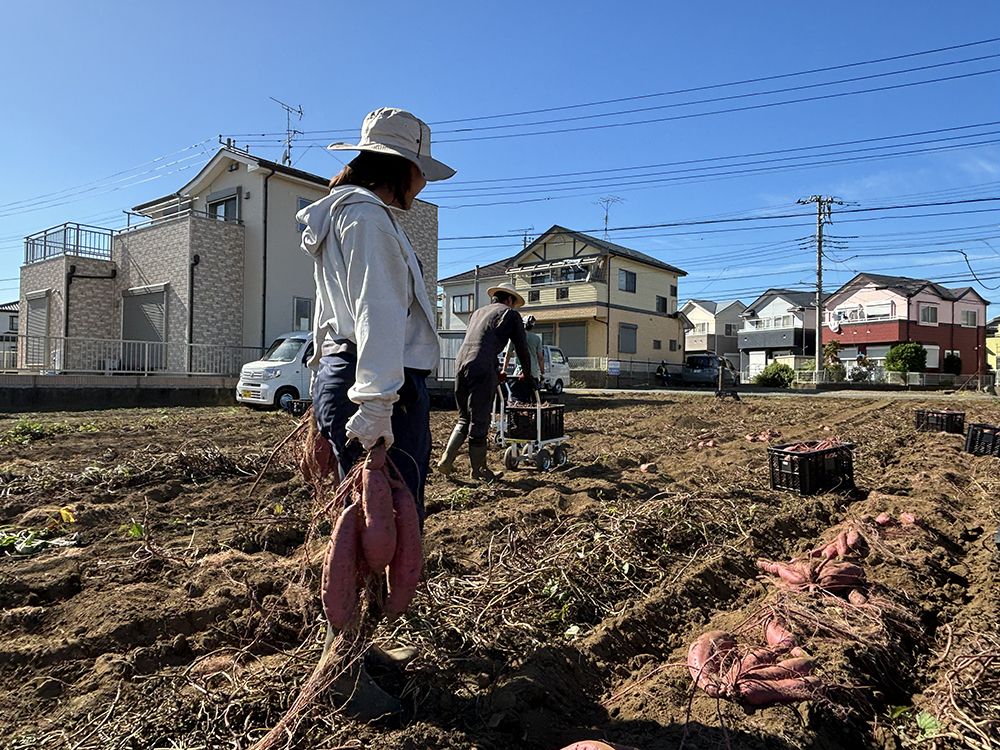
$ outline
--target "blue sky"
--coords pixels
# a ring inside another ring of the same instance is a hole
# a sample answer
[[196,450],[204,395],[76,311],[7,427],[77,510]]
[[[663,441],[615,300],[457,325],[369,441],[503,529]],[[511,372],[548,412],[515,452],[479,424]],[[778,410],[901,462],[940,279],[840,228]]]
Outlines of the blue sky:
[[815,194],[836,196],[823,283],[829,292],[861,270],[933,279],[950,286],[972,286],[999,310],[1000,200],[1000,126],[1000,4],[994,0],[845,2],[834,5],[785,2],[515,2],[502,3],[177,2],[170,4],[34,0],[4,3],[0,16],[5,179],[0,184],[0,302],[16,298],[24,235],[70,220],[116,228],[124,224],[123,210],[182,186],[216,149],[220,133],[266,158],[280,159],[286,114],[270,97],[303,109],[291,155],[296,167],[322,175],[333,175],[349,154],[332,154],[321,147],[332,140],[355,140],[364,114],[383,105],[407,108],[432,125],[435,155],[458,170],[455,179],[429,186],[421,197],[440,205],[440,278],[510,256],[530,237],[556,224],[603,237],[605,199],[611,199],[608,238],[687,270],[679,296],[748,302],[769,286],[805,288],[815,280],[815,209],[795,202]]

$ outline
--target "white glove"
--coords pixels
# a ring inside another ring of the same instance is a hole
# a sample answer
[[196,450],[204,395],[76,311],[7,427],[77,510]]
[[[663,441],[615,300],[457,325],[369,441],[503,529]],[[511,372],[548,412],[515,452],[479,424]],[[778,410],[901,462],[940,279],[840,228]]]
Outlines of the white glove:
[[382,438],[387,448],[391,446],[394,440],[391,424],[391,417],[394,405],[388,401],[376,400],[362,403],[357,412],[349,418],[346,424],[346,433],[349,439],[354,438],[358,439],[364,449],[369,450]]

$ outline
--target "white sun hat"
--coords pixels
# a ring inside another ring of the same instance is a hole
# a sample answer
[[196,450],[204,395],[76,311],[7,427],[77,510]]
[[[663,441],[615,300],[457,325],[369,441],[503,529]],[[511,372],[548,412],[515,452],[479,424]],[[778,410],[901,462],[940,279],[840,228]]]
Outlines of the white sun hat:
[[355,145],[344,143],[335,143],[328,146],[328,150],[349,150],[368,151],[396,155],[405,158],[418,166],[426,179],[430,182],[448,179],[457,172],[453,169],[431,157],[431,132],[428,125],[407,111],[395,108],[382,108],[367,115],[362,125],[360,142]]
[[516,299],[515,307],[522,307],[525,303],[523,296],[515,289],[513,285],[507,282],[502,282],[486,290],[488,297],[492,297],[496,292],[500,291],[510,295]]

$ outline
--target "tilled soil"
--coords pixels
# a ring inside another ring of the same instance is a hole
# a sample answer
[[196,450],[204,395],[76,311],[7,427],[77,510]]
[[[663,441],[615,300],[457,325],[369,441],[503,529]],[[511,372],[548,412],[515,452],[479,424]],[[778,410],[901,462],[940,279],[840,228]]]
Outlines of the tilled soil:
[[[522,468],[487,486],[467,481],[468,460],[460,458],[458,478],[430,477],[424,542],[425,578],[407,615],[373,634],[382,646],[414,645],[420,654],[404,671],[370,669],[381,686],[404,701],[406,716],[374,727],[351,722],[321,695],[286,738],[292,748],[454,748],[554,750],[587,737],[639,748],[715,748],[997,747],[1000,730],[1000,652],[997,530],[1000,458],[965,454],[962,435],[915,432],[914,409],[951,407],[966,412],[966,422],[1000,424],[1000,402],[985,399],[783,398],[584,394],[564,396],[570,462],[549,473]],[[7,748],[248,748],[282,717],[319,660],[325,629],[317,597],[317,573],[330,523],[306,544],[313,500],[288,446],[270,456],[298,424],[288,415],[237,408],[174,409],[30,415],[0,418],[0,745]],[[757,709],[693,689],[685,660],[689,644],[709,629],[727,630],[748,648],[764,644],[763,624],[778,615],[815,660],[824,688],[808,702]],[[819,591],[785,591],[761,573],[757,560],[788,561],[828,542],[847,527],[860,530],[867,543],[856,556],[867,577],[864,605]],[[767,445],[833,438],[853,442],[855,486],[809,496],[770,489]],[[431,415],[436,455],[444,446],[455,414],[444,410]],[[917,514],[924,524],[882,527],[861,516]],[[771,443],[747,440],[764,432]]]

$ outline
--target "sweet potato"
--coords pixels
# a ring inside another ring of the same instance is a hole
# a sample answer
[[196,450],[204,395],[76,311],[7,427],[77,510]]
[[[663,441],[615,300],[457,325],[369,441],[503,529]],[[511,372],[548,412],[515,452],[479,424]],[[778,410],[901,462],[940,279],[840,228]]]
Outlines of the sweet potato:
[[354,503],[343,510],[332,533],[324,561],[321,588],[322,601],[324,612],[331,627],[338,630],[346,630],[351,624],[357,611],[358,595],[357,566],[360,513],[360,503]]
[[719,697],[722,693],[720,687],[715,681],[721,671],[723,661],[736,645],[736,640],[730,633],[719,630],[705,632],[689,648],[687,662],[692,679],[707,693],[713,697]]
[[767,680],[782,680],[809,675],[815,667],[815,663],[811,658],[789,658],[775,664],[762,664],[754,668],[745,670],[740,679],[750,679],[762,681]]
[[746,673],[769,666],[775,662],[776,654],[768,648],[760,648],[738,656],[734,656],[724,678],[724,683],[730,685],[734,684]]
[[362,545],[366,561],[373,571],[380,572],[391,562],[396,549],[396,523],[394,518],[392,489],[384,469],[373,468],[369,460],[362,471],[362,499],[364,515],[364,529],[362,535]]
[[384,470],[387,453],[384,443],[379,442],[370,450],[365,462],[365,468],[377,470]]
[[388,593],[383,609],[384,614],[391,620],[402,614],[414,596],[420,577],[422,565],[422,549],[419,522],[415,501],[411,492],[406,487],[398,487],[392,490],[392,497],[396,529],[396,545],[395,552],[389,565],[388,582]]
[[809,582],[808,565],[803,563],[778,563],[765,560],[757,560],[757,567],[769,573],[779,576],[782,580],[795,585],[801,585]]
[[621,745],[602,742],[594,740],[587,740],[578,742],[561,749],[564,750],[634,750],[633,748]]
[[768,621],[765,632],[765,636],[767,641],[770,646],[777,649],[786,651],[797,646],[797,641],[793,634],[787,629],[783,621],[778,618],[774,618]]
[[818,585],[832,592],[864,586],[866,582],[864,571],[860,566],[846,562],[833,562],[823,568],[818,578]]
[[782,703],[790,703],[813,699],[823,691],[823,683],[816,677],[810,677],[787,679],[774,681],[770,680],[759,681],[749,680],[738,685],[740,697],[751,706],[764,707]]

